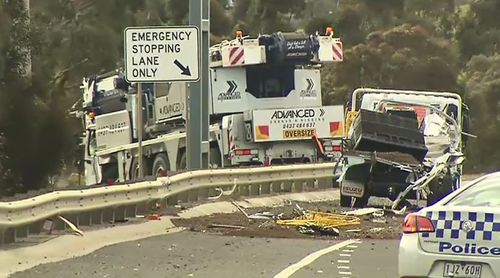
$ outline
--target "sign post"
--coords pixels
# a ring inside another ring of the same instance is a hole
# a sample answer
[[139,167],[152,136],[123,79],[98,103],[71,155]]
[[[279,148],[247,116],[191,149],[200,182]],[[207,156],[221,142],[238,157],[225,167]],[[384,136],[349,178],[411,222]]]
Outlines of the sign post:
[[138,148],[138,178],[140,179],[144,177],[143,160],[142,135],[143,123],[142,114],[142,87],[140,82],[137,83],[136,103],[137,107],[136,108],[136,123],[137,121],[136,128],[137,132]]
[[124,34],[125,78],[129,83],[137,82],[137,103],[136,123],[138,147],[138,156],[139,178],[143,178],[142,130],[143,128],[142,111],[142,95],[141,82],[165,82],[178,81],[191,82],[199,80],[200,50],[199,29],[195,26],[154,26],[150,27],[129,27],[125,29]]

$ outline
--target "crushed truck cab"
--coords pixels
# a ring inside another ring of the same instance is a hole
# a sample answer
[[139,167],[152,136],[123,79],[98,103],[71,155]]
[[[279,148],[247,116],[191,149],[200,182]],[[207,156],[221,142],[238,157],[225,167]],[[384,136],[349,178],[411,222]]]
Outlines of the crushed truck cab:
[[371,196],[386,197],[393,201],[393,208],[399,207],[408,198],[416,199],[425,198],[430,205],[450,192],[460,187],[463,161],[465,157],[463,152],[468,134],[468,108],[457,93],[361,88],[355,90],[351,97],[351,105],[346,116],[346,150],[343,155],[343,170],[338,180],[340,184],[341,202],[343,206],[364,207]]

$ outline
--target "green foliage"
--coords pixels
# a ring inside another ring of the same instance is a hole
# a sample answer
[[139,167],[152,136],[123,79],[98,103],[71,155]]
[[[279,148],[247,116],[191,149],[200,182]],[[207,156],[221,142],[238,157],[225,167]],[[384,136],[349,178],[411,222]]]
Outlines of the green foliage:
[[[473,131],[479,138],[470,140],[468,169],[476,171],[499,169],[500,152],[491,151],[498,137],[500,74],[498,43],[500,39],[500,0],[461,1],[444,0],[344,0],[340,1],[322,0],[238,0],[233,10],[226,10],[224,0],[211,0],[211,44],[233,37],[236,30],[241,30],[246,34],[268,33],[304,29],[307,33],[322,32],[331,25],[344,44],[344,62],[325,66],[322,71],[322,84],[324,103],[345,103],[354,88],[363,86],[416,89],[459,91],[471,106]],[[70,165],[81,156],[73,138],[81,132],[79,122],[67,116],[67,110],[80,97],[78,87],[82,77],[105,72],[122,65],[123,49],[123,29],[128,26],[141,25],[182,25],[188,23],[189,0],[43,0],[31,1],[30,25],[21,1],[9,1],[0,2],[0,195],[44,186],[50,176],[57,174],[63,165]],[[25,71],[31,63],[31,74]]]
[[464,61],[468,61],[472,56],[478,54],[493,55],[499,53],[500,50],[498,44],[500,41],[500,20],[497,18],[500,13],[500,0],[482,0],[480,1],[474,1],[461,15],[457,22],[456,32],[455,37]]
[[468,62],[460,79],[465,88],[465,100],[470,106],[473,117],[471,122],[472,134],[478,135],[478,139],[471,139],[469,147],[467,168],[475,172],[484,171],[496,171],[500,170],[500,150],[495,147],[498,143],[500,120],[500,55],[489,56],[481,55],[475,56]]
[[326,69],[324,73],[323,88],[333,88],[333,93],[327,94],[325,101],[330,103],[337,101],[343,102],[347,100],[348,94],[357,87],[363,86],[368,87],[398,88],[428,90],[442,90],[453,91],[457,89],[456,76],[459,69],[455,66],[457,62],[451,50],[451,45],[447,42],[431,36],[428,31],[420,26],[405,24],[390,29],[384,32],[374,32],[368,35],[364,43],[355,46],[345,51],[345,62]]

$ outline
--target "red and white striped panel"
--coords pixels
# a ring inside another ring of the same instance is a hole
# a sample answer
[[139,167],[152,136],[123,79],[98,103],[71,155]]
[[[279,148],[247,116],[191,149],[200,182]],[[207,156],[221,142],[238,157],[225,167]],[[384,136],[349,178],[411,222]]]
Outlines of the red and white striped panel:
[[341,41],[334,41],[334,42],[332,46],[333,54],[333,60],[336,61],[343,61],[343,46]]
[[234,46],[236,47],[232,47],[229,52],[229,64],[232,66],[239,65],[243,65],[244,63],[244,50],[243,46]]

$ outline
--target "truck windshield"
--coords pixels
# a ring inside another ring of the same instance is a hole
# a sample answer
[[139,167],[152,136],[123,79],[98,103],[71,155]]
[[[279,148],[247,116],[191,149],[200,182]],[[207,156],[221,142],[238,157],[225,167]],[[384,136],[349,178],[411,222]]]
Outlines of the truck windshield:
[[248,92],[257,98],[265,98],[286,97],[294,88],[294,66],[282,65],[284,66],[262,67],[263,66],[248,67],[246,72]]

